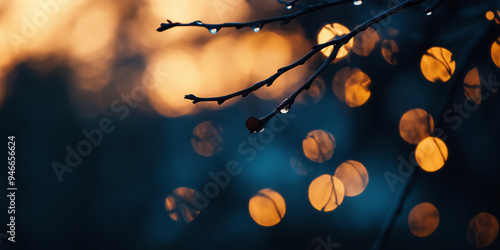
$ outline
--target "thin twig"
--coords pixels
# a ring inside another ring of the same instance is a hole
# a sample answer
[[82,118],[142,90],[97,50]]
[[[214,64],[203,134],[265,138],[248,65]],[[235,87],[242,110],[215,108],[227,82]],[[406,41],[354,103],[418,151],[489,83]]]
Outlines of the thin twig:
[[268,78],[253,85],[247,88],[224,96],[212,97],[198,97],[192,94],[186,95],[185,98],[193,101],[193,103],[212,101],[215,101],[221,104],[227,100],[239,96],[244,97],[266,85],[271,86],[278,77],[290,70],[300,65],[302,65],[314,55],[324,48],[335,45],[339,45],[339,49],[357,34],[365,30],[372,25],[377,23],[386,18],[401,11],[401,10],[410,6],[418,4],[425,0],[408,0],[370,19],[347,34],[343,36],[333,39],[328,42],[316,45],[308,53],[298,60],[289,65],[288,65],[277,70],[277,72]]
[[[208,24],[206,24],[201,21],[194,21],[189,23],[185,23],[173,22],[167,19],[167,23],[161,23],[160,27],[156,31],[161,32],[174,27],[179,26],[206,27],[211,33],[215,33],[222,28],[226,28],[231,27],[238,29],[245,27],[250,27],[255,30],[256,29],[260,30],[265,25],[269,23],[276,22],[281,22],[281,24],[286,24],[292,20],[302,15],[322,9],[346,3],[352,2],[352,0],[336,0],[332,1],[323,1],[318,4],[312,5],[300,6],[304,8],[292,14],[253,21],[252,22],[234,23]],[[294,3],[296,1],[291,1]]]
[[443,0],[436,0],[435,2],[428,6],[425,10],[425,11],[427,15],[431,15],[434,10],[439,7],[439,5],[443,2],[445,1]]
[[[312,83],[336,57],[340,48],[356,35],[367,29],[369,27],[392,15],[399,13],[400,11],[413,5],[418,5],[426,0],[407,0],[368,20],[347,34],[324,43],[316,45],[305,55],[298,60],[277,70],[277,72],[268,78],[242,90],[223,96],[205,98],[196,96],[192,94],[185,95],[185,99],[193,100],[193,103],[215,101],[220,105],[229,99],[239,96],[244,97],[264,86],[271,86],[278,77],[297,66],[302,65],[325,47],[333,46],[333,51],[327,59],[305,83],[291,95],[286,99],[272,112],[265,116],[258,119],[254,117],[250,117],[247,121],[247,126],[250,130],[250,132],[261,131],[272,117],[281,111],[288,112],[294,102],[296,97],[303,91],[308,89]],[[301,15],[321,9],[353,1],[351,0],[336,0],[334,1],[324,1],[320,4],[306,6],[305,8],[292,14],[278,17],[270,18],[252,22],[240,23],[205,24],[200,21],[196,21],[189,23],[175,23],[169,20],[168,23],[162,23],[158,31],[163,31],[178,26],[191,26],[206,27],[212,34],[220,29],[226,27],[234,27],[238,29],[244,27],[251,27],[256,31],[260,30],[265,24],[272,22],[280,21],[284,24]],[[430,6],[434,9],[444,0],[438,0]],[[278,0],[281,3],[286,5],[295,4],[296,0],[289,2]]]

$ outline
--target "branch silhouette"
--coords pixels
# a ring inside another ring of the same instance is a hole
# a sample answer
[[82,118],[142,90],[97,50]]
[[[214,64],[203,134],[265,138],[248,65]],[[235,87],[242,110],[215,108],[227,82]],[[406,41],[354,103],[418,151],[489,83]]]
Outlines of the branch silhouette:
[[[286,66],[279,68],[276,73],[266,79],[256,83],[249,87],[227,95],[214,97],[199,97],[193,94],[185,95],[185,99],[192,100],[194,104],[201,102],[216,102],[220,105],[230,99],[240,96],[245,97],[264,86],[270,87],[274,82],[279,77],[290,70],[304,64],[314,55],[326,47],[333,46],[333,51],[309,79],[270,113],[260,118],[253,117],[249,117],[246,122],[247,127],[251,133],[262,131],[270,119],[278,113],[287,113],[290,109],[298,95],[304,90],[308,90],[314,80],[324,71],[331,61],[335,60],[339,49],[346,44],[356,35],[362,32],[371,26],[411,6],[418,5],[426,0],[407,0],[369,19],[345,35],[338,37],[327,42],[315,45],[306,55],[294,62]],[[222,28],[233,27],[237,29],[245,27],[250,27],[256,32],[261,30],[268,23],[281,21],[282,24],[286,24],[293,19],[302,15],[322,9],[346,3],[355,3],[355,5],[361,4],[361,0],[345,0],[323,1],[319,4],[307,5],[300,5],[296,3],[299,0],[288,1],[278,0],[278,2],[284,4],[288,10],[296,6],[302,9],[292,14],[249,22],[237,23],[206,24],[201,21],[197,21],[186,23],[173,22],[169,19],[156,30],[160,32],[179,26],[185,26],[204,27],[214,34]],[[437,0],[430,5],[425,10],[428,16],[445,0]]]

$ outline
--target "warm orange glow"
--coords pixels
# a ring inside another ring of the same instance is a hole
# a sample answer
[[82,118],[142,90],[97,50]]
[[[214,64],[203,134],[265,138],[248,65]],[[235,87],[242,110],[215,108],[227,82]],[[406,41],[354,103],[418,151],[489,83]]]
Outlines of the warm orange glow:
[[325,82],[321,77],[317,77],[313,82],[308,90],[303,92],[299,95],[297,96],[296,101],[296,102],[308,105],[314,104],[320,101],[324,95],[326,87]]
[[491,244],[496,238],[498,234],[499,228],[499,224],[496,218],[491,213],[482,212],[477,215],[471,219],[467,227],[467,232],[466,237],[470,244],[477,248],[482,248],[487,246]]
[[[150,100],[158,113],[171,117],[193,114],[204,108],[214,109],[223,107],[216,104],[201,104],[196,107],[182,97],[190,93],[210,96],[219,95],[248,86],[251,67],[249,61],[252,53],[239,38],[242,33],[234,32],[214,36],[205,29],[197,28],[176,29],[166,33],[157,33],[154,28],[167,17],[175,21],[186,22],[199,19],[207,22],[240,21],[247,20],[253,10],[247,2],[216,4],[194,0],[177,1],[169,0],[149,0],[139,3],[127,1],[86,1],[82,0],[48,1],[16,0],[2,5],[2,14],[0,18],[0,33],[6,34],[0,38],[0,81],[17,64],[27,59],[40,58],[54,58],[49,63],[36,64],[36,70],[48,71],[62,65],[69,66],[72,74],[69,83],[84,91],[100,92],[111,81],[119,82],[118,90],[125,95],[129,94],[133,88],[146,82],[157,82],[159,87],[154,90],[148,89],[148,94],[155,100]],[[114,67],[119,67],[120,73],[136,70],[127,83],[117,81],[121,76]],[[101,100],[109,95],[105,93],[97,98],[102,103],[110,103],[114,100]],[[212,55],[212,60],[206,66],[202,59]],[[0,84],[0,101],[3,94],[3,86]],[[190,88],[198,84],[204,88]],[[169,59],[160,58],[169,54]],[[293,34],[299,32],[295,30],[288,33]],[[143,61],[148,69],[144,70]],[[196,47],[196,52],[189,51]]]
[[370,83],[371,85],[371,80],[368,75],[367,75],[358,68],[354,68],[345,67],[337,72],[333,79],[332,85],[334,93],[338,98],[346,103],[350,107],[357,107],[363,105],[368,100],[371,95],[369,88]]
[[491,20],[490,21],[494,19],[494,13],[491,11],[487,11],[485,15],[487,20]]
[[170,195],[166,197],[165,204],[166,209],[169,215],[173,220],[178,221],[182,220],[187,223],[193,221],[200,211],[195,208],[193,204],[196,192],[192,189],[184,187],[179,187],[173,191]]
[[190,114],[193,109],[198,108],[190,102],[184,99],[184,95],[188,93],[195,93],[203,89],[201,71],[198,62],[197,53],[185,47],[174,50],[169,48],[159,51],[151,57],[149,64],[151,70],[147,71],[144,78],[148,80],[148,85],[153,87],[148,89],[148,96],[154,108],[161,114],[170,117],[175,117]]
[[338,207],[342,203],[345,193],[344,185],[341,180],[334,176],[325,174],[318,177],[311,182],[308,193],[309,199],[311,203],[314,208],[320,211],[327,212],[331,211]]
[[[302,56],[303,51],[297,49],[296,45],[300,48],[309,48],[311,45],[300,32],[295,33],[280,31],[269,31],[263,30],[258,33],[245,33],[240,39],[242,44],[247,47],[247,51],[236,56],[242,60],[248,65],[244,66],[249,70],[249,80],[243,82],[246,84],[253,84],[263,80],[276,73],[276,69],[290,64]],[[270,88],[264,87],[254,93],[260,98],[266,100],[283,98],[288,95],[291,88],[294,88],[303,82],[306,75],[308,66],[304,67],[299,67],[291,70],[277,79]],[[232,88],[234,84],[234,79],[227,85]],[[222,69],[227,72],[230,67],[229,65]],[[228,45],[229,48],[235,45]],[[236,75],[241,72],[235,72]],[[212,56],[209,60],[213,60]]]
[[375,46],[379,40],[379,37],[377,32],[373,29],[369,27],[364,31],[358,34],[354,37],[354,44],[352,48],[352,51],[357,54],[361,56],[367,56],[371,54]]
[[426,79],[432,82],[440,81],[445,82],[449,80],[453,74],[456,66],[455,62],[452,57],[452,53],[446,49],[441,47],[432,47],[422,56],[421,63],[421,70]]
[[477,68],[473,68],[473,69],[469,71],[464,80],[464,92],[467,99],[477,104],[481,104],[481,87],[479,74]]
[[393,65],[397,65],[397,58],[399,54],[399,48],[395,41],[393,40],[384,40],[382,43],[381,52],[384,58],[389,64]]
[[434,137],[428,137],[421,141],[417,146],[415,153],[415,157],[418,164],[422,169],[429,172],[433,172],[438,170],[443,167],[447,159],[448,155],[448,150],[445,143],[441,139]]
[[[323,27],[318,34],[317,40],[319,44],[327,42],[335,38],[340,37],[349,33],[350,31],[348,28],[338,23],[334,23],[332,24],[328,24]],[[334,62],[340,61],[343,58],[348,55],[349,52],[353,46],[353,38],[349,42],[339,49],[337,56]],[[329,56],[333,50],[333,45],[328,47],[321,50],[321,51],[325,56]]]
[[193,131],[191,139],[191,143],[195,151],[199,154],[203,156],[209,157],[221,151],[223,142],[222,137],[222,131],[223,133],[222,127],[210,121],[205,121],[196,126]]
[[335,172],[335,177],[341,180],[344,186],[345,190],[345,196],[356,196],[362,193],[365,189],[368,183],[369,177],[368,173],[365,167],[359,162],[352,160],[348,160],[340,165]]
[[268,227],[273,226],[280,222],[283,218],[285,214],[286,210],[286,206],[285,202],[283,198],[280,194],[273,190],[269,189],[262,189],[254,196],[250,199],[249,204],[249,212],[253,220],[258,224],[262,226]]
[[425,202],[417,205],[410,211],[408,218],[408,224],[411,232],[416,236],[420,237],[424,237],[428,236],[434,232],[437,228],[439,224],[439,213],[436,207],[430,203]]
[[432,116],[422,109],[413,109],[408,111],[401,117],[399,125],[399,129],[401,137],[407,142],[411,144],[417,144],[421,141],[426,138],[431,134],[434,129],[434,122]]
[[492,44],[491,49],[491,55],[492,59],[496,66],[500,68],[500,38],[499,38]]
[[316,162],[321,163],[328,160],[332,157],[334,150],[336,146],[335,139],[332,134],[323,130],[315,130],[310,132],[309,132],[305,139],[304,139],[302,143],[303,151],[306,157],[312,161]]

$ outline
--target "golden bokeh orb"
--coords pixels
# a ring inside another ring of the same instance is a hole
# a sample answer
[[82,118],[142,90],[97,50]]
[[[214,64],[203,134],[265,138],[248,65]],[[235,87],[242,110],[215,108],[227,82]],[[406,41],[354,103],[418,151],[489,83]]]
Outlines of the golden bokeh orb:
[[499,224],[495,216],[489,213],[483,212],[473,217],[468,224],[467,229],[466,238],[470,244],[477,248],[481,248],[489,246],[496,238],[498,234],[499,228]]
[[364,31],[362,32],[357,34],[354,38],[354,43],[352,49],[352,51],[358,55],[363,56],[367,56],[371,54],[375,46],[379,40],[379,36],[377,32],[373,29],[369,27]]
[[425,110],[417,108],[408,111],[401,117],[399,125],[399,131],[402,138],[407,142],[411,144],[417,144],[424,139],[431,135],[431,134],[434,129],[434,121],[431,115],[426,112]]
[[335,95],[341,100],[345,102],[348,106],[353,108],[358,107],[362,105],[367,102],[371,95],[369,88],[371,81],[370,77],[358,68],[345,67],[338,71],[335,75],[332,82],[332,87]]
[[[321,44],[350,33],[350,30],[346,27],[338,23],[334,23],[332,24],[328,24],[323,27],[318,34],[317,38],[318,44]],[[349,52],[353,46],[353,39],[350,39],[347,44],[346,44],[339,49],[337,56],[334,62],[336,62],[348,55]],[[328,57],[333,51],[333,46],[329,46],[321,50],[324,55]]]
[[331,211],[337,208],[342,202],[344,198],[345,193],[345,189],[343,184],[341,180],[333,175],[325,174],[318,177],[312,181],[309,187],[308,193],[309,199],[311,203],[314,208],[320,211],[327,212]]
[[434,232],[437,228],[439,224],[439,213],[436,207],[432,204],[427,202],[423,202],[415,206],[410,212],[408,218],[408,224],[411,232],[416,236],[420,237],[424,237],[428,236]]
[[455,70],[456,64],[452,54],[449,50],[441,47],[432,47],[426,51],[426,52],[422,57],[420,65],[422,73],[426,79],[432,82],[436,82],[438,81],[445,82],[449,80],[453,74]]
[[487,11],[485,15],[486,19],[491,21],[492,20],[494,19],[494,13],[491,11]]
[[314,162],[321,163],[326,161],[330,159],[333,155],[336,144],[335,139],[332,134],[323,130],[316,130],[309,132],[305,139],[303,140],[302,145],[305,156],[309,159]]
[[417,146],[415,153],[415,157],[418,164],[422,169],[428,172],[435,172],[443,167],[448,157],[448,150],[446,145],[441,139],[434,137],[428,137],[421,141]]
[[253,220],[258,224],[262,226],[268,227],[273,226],[280,222],[283,218],[285,214],[286,210],[286,206],[285,201],[281,195],[277,192],[271,189],[262,189],[254,196],[250,199],[249,204],[249,212]]
[[336,170],[334,176],[341,180],[344,186],[345,190],[345,196],[356,196],[362,193],[365,189],[368,183],[369,179],[368,171],[366,169],[360,162],[352,160],[348,160],[340,165]]

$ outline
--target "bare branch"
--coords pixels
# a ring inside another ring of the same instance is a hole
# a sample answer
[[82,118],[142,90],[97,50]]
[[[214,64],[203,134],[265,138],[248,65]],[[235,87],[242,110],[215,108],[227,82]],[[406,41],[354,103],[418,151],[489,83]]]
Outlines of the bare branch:
[[425,9],[425,11],[427,15],[431,15],[434,10],[439,7],[439,5],[443,2],[445,1],[443,0],[437,0],[434,2]]
[[[261,122],[262,127],[257,131],[262,131],[270,119],[279,113],[287,113],[290,109],[296,98],[302,91],[309,89],[312,83],[327,67],[337,56],[339,50],[343,44],[341,45],[334,45],[333,51],[329,56],[323,63],[309,79],[298,89],[293,93],[278,106],[274,111],[263,117],[259,119]],[[249,128],[250,132],[253,133],[252,129]]]
[[278,77],[290,70],[298,66],[303,64],[322,49],[329,46],[338,45],[339,48],[345,44],[352,38],[359,33],[365,30],[372,25],[379,22],[387,17],[397,13],[403,9],[422,2],[425,0],[408,0],[370,19],[353,30],[349,33],[341,37],[332,40],[328,42],[316,45],[304,56],[290,65],[280,68],[277,72],[268,78],[253,85],[247,88],[224,96],[202,98],[204,97],[198,97],[192,94],[186,95],[185,99],[193,100],[193,103],[212,101],[217,101],[219,105],[223,103],[227,100],[239,96],[244,97],[266,85],[271,86]]
[[[307,81],[286,99],[272,112],[265,116],[260,118],[252,117],[248,118],[246,125],[251,133],[263,130],[269,120],[278,113],[285,113],[289,111],[297,96],[303,91],[309,89],[312,83],[326,68],[337,56],[339,49],[347,43],[356,35],[373,25],[392,15],[396,14],[408,7],[420,4],[426,0],[407,0],[366,21],[347,34],[324,43],[316,45],[304,56],[291,64],[278,69],[277,72],[268,78],[253,85],[247,88],[224,96],[203,98],[190,94],[185,96],[185,99],[193,100],[193,103],[215,101],[220,105],[229,99],[239,96],[244,97],[266,85],[271,86],[278,77],[290,70],[305,63],[314,55],[326,47],[333,46],[333,51],[323,63]],[[216,33],[220,28],[227,27],[234,27],[238,29],[244,27],[252,27],[254,31],[258,31],[266,24],[272,22],[280,21],[284,24],[296,17],[316,10],[348,2],[354,2],[351,0],[337,0],[335,1],[324,1],[320,4],[306,6],[305,8],[293,14],[279,17],[270,18],[252,22],[240,23],[205,24],[200,21],[196,21],[191,23],[174,23],[168,20],[168,24],[163,23],[157,31],[163,31],[170,28],[178,26],[198,26],[207,28],[212,33]],[[427,8],[426,11],[435,9],[445,0],[437,0]],[[292,7],[299,0],[287,1],[277,0],[281,3]]]
[[[322,1],[321,3],[313,5],[301,5],[302,9],[294,13],[287,15],[259,20],[250,22],[238,23],[207,24],[206,24],[201,21],[194,21],[189,23],[185,23],[173,22],[167,19],[167,23],[161,23],[160,27],[157,29],[158,33],[177,26],[204,27],[208,29],[210,33],[214,34],[218,32],[221,28],[233,27],[239,29],[245,27],[251,27],[255,31],[260,31],[264,25],[274,22],[281,22],[281,24],[286,24],[293,19],[305,14],[326,8],[346,3],[352,2],[352,0],[336,0],[332,1]],[[287,5],[287,9],[291,9],[294,5],[296,1],[287,2],[281,1],[279,2]]]
[[297,5],[298,0],[288,1],[278,0],[278,2],[284,5],[285,5],[286,9],[291,9],[295,7],[304,8],[308,7],[306,6],[308,5],[298,4]]

